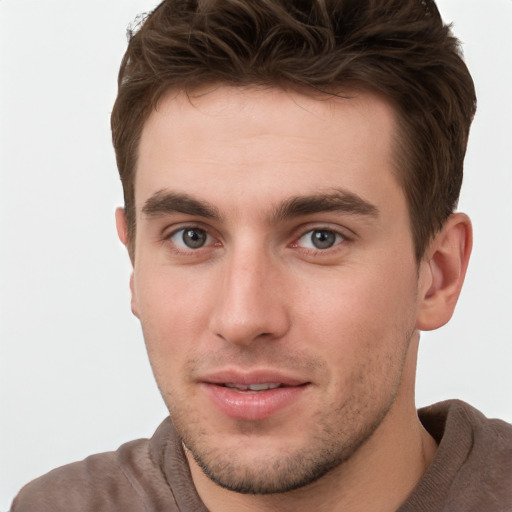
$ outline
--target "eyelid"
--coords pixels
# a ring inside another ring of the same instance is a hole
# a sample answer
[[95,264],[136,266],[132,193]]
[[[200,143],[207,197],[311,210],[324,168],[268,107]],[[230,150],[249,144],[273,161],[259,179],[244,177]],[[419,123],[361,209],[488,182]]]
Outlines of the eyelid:
[[206,233],[214,238],[218,238],[217,234],[214,231],[211,226],[206,225],[201,222],[195,221],[184,221],[166,225],[161,231],[161,239],[168,239],[178,232],[189,229],[190,230],[195,229],[205,231]]
[[[175,231],[169,236],[169,240],[171,240],[174,245],[180,248],[180,250],[186,250],[195,251],[211,245],[212,238],[210,234],[204,230],[199,228],[192,228],[186,227]],[[188,231],[195,231],[200,232],[198,231],[204,232],[206,236],[204,244],[200,246],[195,248],[187,246],[183,241],[183,234]],[[178,236],[182,232],[181,238]]]
[[309,222],[301,225],[297,227],[293,230],[294,234],[292,236],[293,240],[298,240],[298,239],[312,231],[329,231],[338,234],[347,240],[352,240],[358,237],[357,236],[356,233],[346,226],[342,226],[338,224],[334,224],[327,222],[323,222]]
[[[311,222],[299,226],[294,229],[294,233],[291,237],[293,241],[286,246],[309,252],[327,253],[334,250],[343,242],[349,242],[358,236],[350,229],[339,225],[334,226],[327,223],[315,223]],[[183,222],[169,226],[162,230],[160,238],[162,243],[169,243],[173,245],[177,252],[184,253],[198,253],[201,249],[205,250],[216,246],[219,247],[224,245],[216,230],[210,226],[206,226],[200,222]],[[314,231],[327,231],[333,233],[342,238],[331,247],[323,249],[301,247],[298,242],[301,238]],[[195,249],[179,245],[172,241],[173,236],[188,229],[191,230],[195,229],[204,231],[208,237],[208,241],[202,246]]]
[[334,247],[340,243],[345,240],[345,237],[339,233],[332,230],[319,229],[321,230],[314,229],[307,232],[301,236],[298,240],[298,245],[304,238],[304,242],[308,242],[308,236],[313,246],[313,233],[329,233],[334,235],[334,239],[333,244],[329,246],[324,248],[314,247],[305,247],[305,248],[313,250],[325,251],[330,249]]
[[[343,247],[345,247],[346,243],[350,242],[357,236],[349,229],[338,225],[334,226],[328,224],[308,223],[308,224],[300,226],[293,237],[293,241],[287,246],[289,247],[298,250],[307,255],[318,256],[324,256],[331,255],[335,252]],[[324,231],[331,232],[340,237],[331,247],[324,248],[306,247],[303,246],[299,243],[301,239],[314,231]]]
[[[179,224],[170,226],[163,230],[161,237],[162,243],[170,243],[178,253],[196,253],[213,247],[222,245],[219,239],[210,227],[202,225],[201,223],[193,222],[184,222]],[[181,244],[178,244],[172,240],[175,235],[187,230],[199,230],[205,232],[208,241],[201,247],[194,249]]]

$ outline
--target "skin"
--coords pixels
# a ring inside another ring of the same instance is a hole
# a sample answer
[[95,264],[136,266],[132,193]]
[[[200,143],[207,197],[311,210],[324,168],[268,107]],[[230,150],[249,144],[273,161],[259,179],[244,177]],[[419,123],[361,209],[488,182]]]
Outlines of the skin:
[[[414,401],[414,382],[419,329],[436,329],[450,318],[461,287],[471,246],[471,226],[463,214],[453,215],[432,242],[422,262],[415,259],[406,199],[397,179],[393,156],[394,110],[382,97],[366,92],[352,92],[351,99],[319,97],[278,89],[218,86],[189,97],[181,92],[167,94],[143,127],[135,185],[136,223],[134,267],[131,283],[133,312],[140,319],[153,371],[176,428],[183,439],[195,486],[209,510],[396,510],[418,482],[435,453],[435,443],[418,421]],[[266,415],[232,417],[219,408],[211,397],[211,377],[225,372],[246,384],[257,375],[271,375],[302,384],[289,402]],[[117,225],[121,241],[128,244],[124,211],[117,210]],[[289,206],[306,197],[302,210]],[[315,248],[315,235],[324,244]]]

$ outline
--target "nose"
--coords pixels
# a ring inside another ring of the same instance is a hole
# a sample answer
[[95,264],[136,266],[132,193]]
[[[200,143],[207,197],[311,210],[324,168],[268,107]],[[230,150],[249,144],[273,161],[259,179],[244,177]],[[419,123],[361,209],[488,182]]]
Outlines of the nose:
[[282,275],[278,268],[277,263],[272,261],[272,257],[262,251],[257,253],[249,251],[235,251],[223,263],[222,281],[212,314],[210,318],[210,328],[212,333],[226,341],[239,345],[250,345],[258,340],[276,340],[285,335],[289,328],[289,316],[284,295],[284,285]]

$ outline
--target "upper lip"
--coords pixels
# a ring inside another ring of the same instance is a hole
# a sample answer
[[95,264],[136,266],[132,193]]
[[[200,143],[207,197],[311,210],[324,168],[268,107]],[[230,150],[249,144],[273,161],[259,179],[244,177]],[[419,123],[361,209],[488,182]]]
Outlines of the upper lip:
[[237,370],[221,370],[206,374],[199,379],[202,382],[212,384],[236,384],[240,385],[263,384],[280,384],[286,386],[297,386],[309,383],[309,381],[289,375],[284,374],[277,370],[253,370],[249,371]]

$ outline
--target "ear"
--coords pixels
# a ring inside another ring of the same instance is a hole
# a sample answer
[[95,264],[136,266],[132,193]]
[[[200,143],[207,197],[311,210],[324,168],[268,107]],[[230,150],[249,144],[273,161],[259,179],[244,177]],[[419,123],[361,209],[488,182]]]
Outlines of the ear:
[[[125,212],[123,208],[118,207],[115,212],[116,225],[118,236],[120,240],[126,247],[129,251],[128,241],[129,243],[127,224]],[[134,315],[139,318],[137,303],[134,285],[134,275],[133,270],[130,277],[131,309]],[[133,259],[132,264],[133,266]]]
[[470,220],[465,214],[455,213],[449,217],[443,228],[433,239],[420,265],[420,304],[416,327],[420,330],[426,331],[436,329],[446,324],[452,316],[463,284],[472,248],[472,228]]
[[118,236],[121,242],[128,248],[128,232],[127,225],[126,216],[124,208],[118,207],[115,212],[115,217],[116,225]]

